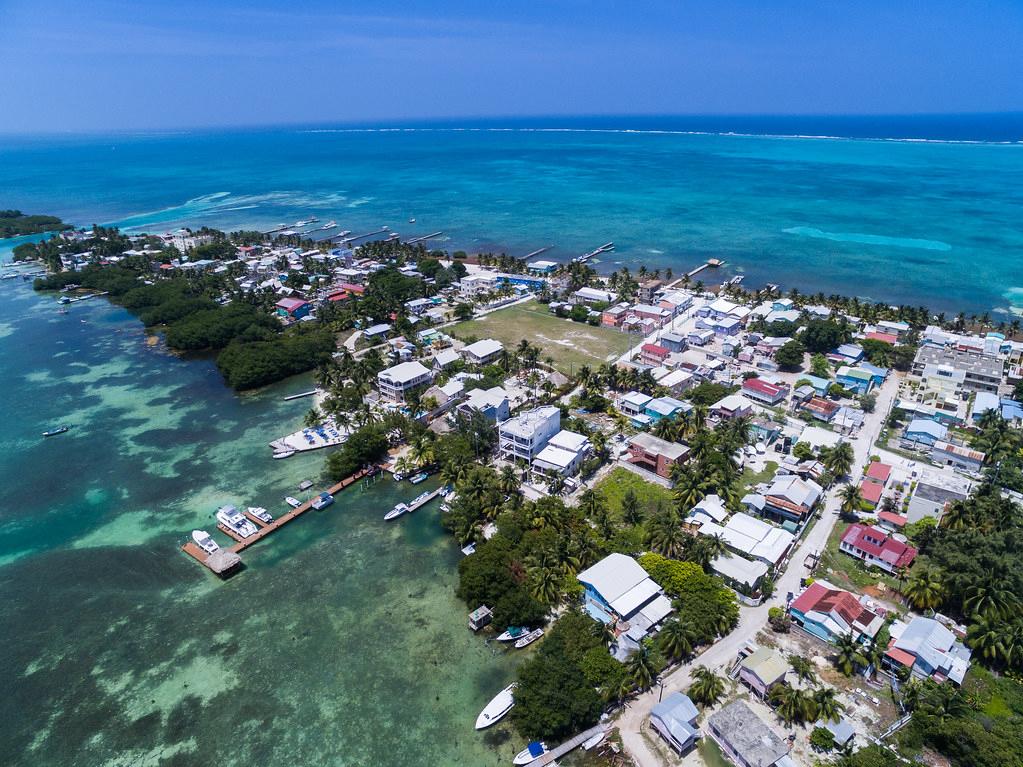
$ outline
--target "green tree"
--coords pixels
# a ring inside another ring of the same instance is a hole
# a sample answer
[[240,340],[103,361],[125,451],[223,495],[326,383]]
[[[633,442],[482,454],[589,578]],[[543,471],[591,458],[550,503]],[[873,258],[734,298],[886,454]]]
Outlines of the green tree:
[[625,663],[626,671],[639,690],[647,690],[653,682],[656,672],[650,651],[645,646],[641,646],[628,656]]
[[776,350],[774,357],[775,361],[782,369],[792,371],[800,369],[803,363],[805,350],[803,345],[798,339],[794,339],[787,342]]
[[724,680],[705,666],[699,665],[693,672],[693,681],[687,693],[692,701],[706,708],[712,706],[723,696],[725,686]]
[[866,666],[868,662],[862,651],[862,647],[855,637],[852,633],[838,635],[834,641],[835,656],[835,666],[844,676],[850,676],[859,668]]
[[663,626],[657,637],[659,648],[664,655],[671,660],[677,662],[691,655],[696,637],[690,628],[677,619],[672,619]]

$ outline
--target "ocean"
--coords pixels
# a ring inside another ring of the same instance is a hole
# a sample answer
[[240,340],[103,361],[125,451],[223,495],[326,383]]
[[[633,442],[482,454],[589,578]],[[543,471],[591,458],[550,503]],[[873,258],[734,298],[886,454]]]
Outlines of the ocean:
[[617,249],[596,262],[597,269],[636,268],[686,270],[712,256],[728,262],[722,276],[743,274],[751,287],[771,282],[809,292],[854,294],[863,299],[928,306],[936,311],[996,314],[1005,319],[1023,306],[1023,226],[1023,115],[959,117],[845,118],[593,118],[412,124],[395,126],[329,126],[31,138],[7,137],[0,140],[0,183],[6,206],[59,215],[76,224],[113,223],[137,231],[164,231],[183,225],[206,224],[226,229],[264,228],[314,216],[360,234],[387,225],[407,238],[442,231],[434,243],[446,249],[492,249],[520,256],[553,244],[546,257],[564,261],[611,240]]

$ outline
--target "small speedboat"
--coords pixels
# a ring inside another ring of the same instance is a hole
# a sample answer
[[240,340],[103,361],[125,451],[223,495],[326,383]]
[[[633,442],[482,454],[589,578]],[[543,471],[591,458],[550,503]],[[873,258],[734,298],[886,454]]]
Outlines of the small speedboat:
[[243,538],[246,538],[259,532],[258,529],[253,522],[246,517],[234,506],[229,504],[219,508],[216,513],[216,519],[224,526]]
[[323,230],[327,230],[332,229],[337,227],[337,222],[332,220],[328,222],[320,228]]
[[70,427],[71,426],[63,425],[58,428],[43,432],[42,435],[44,437],[49,437],[58,435],[69,431]]
[[259,507],[248,507],[247,510],[250,515],[267,524],[273,522],[273,517],[265,508]]
[[584,750],[590,750],[600,744],[604,740],[607,735],[607,731],[604,730],[590,737],[590,738],[583,742],[582,746]]
[[193,530],[191,535],[194,542],[206,553],[212,554],[219,550],[219,546],[206,531],[198,530]]
[[390,521],[409,512],[409,507],[404,503],[397,503],[384,517],[384,521]]
[[521,751],[513,758],[513,765],[526,765],[534,761],[548,751],[545,743],[534,741],[528,744],[526,748]]
[[322,492],[317,497],[312,500],[311,505],[314,509],[321,510],[334,503],[334,497],[330,494],[326,492]]
[[302,502],[295,498],[291,496],[286,496],[284,500],[287,504],[293,508],[297,508],[302,505]]
[[476,730],[484,729],[494,724],[506,715],[514,705],[513,693],[517,683],[512,683],[502,690],[486,705],[477,718],[475,725]]
[[276,460],[279,460],[288,458],[295,454],[296,450],[287,450],[274,453],[272,457]]
[[408,223],[412,224],[416,223],[416,219],[414,217],[410,217],[408,221]]
[[410,481],[412,485],[418,484],[428,479],[429,475],[427,472],[421,472],[410,478]]
[[510,627],[497,637],[496,640],[500,642],[504,642],[516,640],[529,633],[528,629],[524,627],[516,627]]
[[393,472],[393,477],[394,481],[398,482],[402,481],[405,477],[405,474],[400,472]]
[[525,647],[533,643],[544,635],[544,629],[539,628],[520,638],[515,643],[515,648],[520,649]]

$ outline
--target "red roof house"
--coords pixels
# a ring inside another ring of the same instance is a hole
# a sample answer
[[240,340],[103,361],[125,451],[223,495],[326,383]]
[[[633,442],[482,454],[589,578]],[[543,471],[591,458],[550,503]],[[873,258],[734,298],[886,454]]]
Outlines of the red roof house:
[[876,507],[880,500],[884,489],[882,484],[865,479],[860,484],[859,489],[859,493],[862,499],[871,505]]
[[890,476],[892,467],[879,461],[872,461],[865,472],[865,477],[882,485],[886,484]]
[[864,336],[868,339],[880,341],[893,345],[897,344],[898,337],[893,334],[876,331],[871,331]]
[[641,360],[648,364],[660,364],[666,359],[671,352],[667,348],[651,343],[645,343],[641,348]]
[[742,387],[742,393],[747,396],[756,401],[771,405],[776,405],[784,399],[788,392],[788,386],[781,384],[774,384],[759,378],[750,378],[743,382]]
[[910,567],[918,551],[904,542],[896,539],[880,528],[857,524],[851,524],[841,539],[839,547],[841,551],[862,560],[869,566],[876,566],[890,573],[900,568]]
[[833,641],[838,637],[853,633],[860,642],[867,642],[876,635],[884,622],[883,617],[868,608],[852,593],[838,589],[823,580],[813,583],[791,603],[789,610],[796,623],[812,634],[826,641]]

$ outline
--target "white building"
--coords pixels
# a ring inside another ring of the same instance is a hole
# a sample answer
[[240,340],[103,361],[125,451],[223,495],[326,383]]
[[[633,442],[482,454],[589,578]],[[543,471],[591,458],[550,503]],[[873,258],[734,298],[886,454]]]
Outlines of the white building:
[[493,339],[482,339],[466,346],[462,350],[462,355],[468,363],[480,365],[487,364],[499,358],[504,348],[502,343]]
[[526,412],[510,419],[499,425],[499,448],[503,457],[513,460],[520,459],[530,462],[546,447],[551,438],[560,431],[560,408],[552,406],[543,406]]
[[402,363],[382,371],[378,375],[377,380],[378,388],[382,396],[395,401],[404,401],[406,392],[417,387],[428,384],[432,381],[432,372],[417,361]]
[[770,566],[778,566],[789,552],[795,539],[791,533],[744,513],[733,514],[724,525],[717,524],[705,511],[694,509],[688,520],[699,525],[698,530],[701,535],[719,535],[731,550],[753,560],[758,560]]
[[571,297],[572,303],[578,304],[613,303],[616,295],[610,291],[586,287],[583,287],[573,293]]
[[537,455],[533,462],[532,467],[534,471],[548,476],[554,473],[564,476],[572,476],[577,473],[580,465],[592,449],[588,438],[583,435],[565,430],[561,430],[551,438],[546,446]]
[[481,294],[493,291],[497,286],[497,273],[486,271],[480,271],[472,274],[468,274],[460,280],[459,285],[461,296],[468,298],[473,298]]

